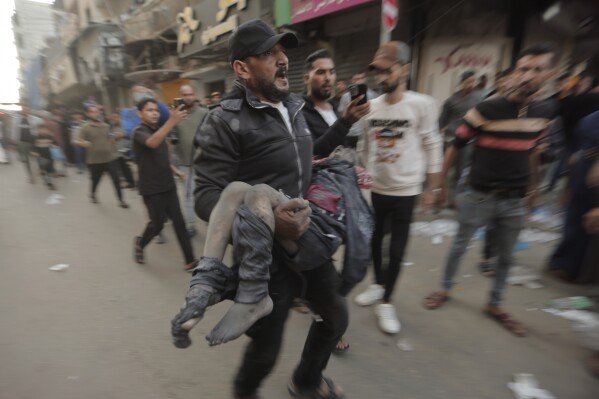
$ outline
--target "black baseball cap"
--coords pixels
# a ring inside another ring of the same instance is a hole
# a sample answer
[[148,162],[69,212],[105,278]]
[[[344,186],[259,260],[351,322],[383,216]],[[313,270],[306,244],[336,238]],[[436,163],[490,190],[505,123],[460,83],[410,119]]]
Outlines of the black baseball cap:
[[241,24],[233,33],[229,39],[228,47],[230,62],[232,63],[236,60],[243,60],[250,56],[261,54],[274,47],[277,43],[281,43],[286,49],[298,47],[299,43],[298,39],[294,34],[289,32],[277,34],[268,24],[258,19],[254,19]]

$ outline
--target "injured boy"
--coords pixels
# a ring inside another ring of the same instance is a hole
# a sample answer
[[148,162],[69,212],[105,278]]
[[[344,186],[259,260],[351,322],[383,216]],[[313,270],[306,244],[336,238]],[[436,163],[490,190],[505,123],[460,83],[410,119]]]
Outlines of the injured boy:
[[[270,314],[274,305],[268,293],[269,268],[272,262],[275,220],[274,208],[289,201],[297,202],[296,212],[309,206],[314,210],[308,230],[297,241],[277,239],[277,242],[287,255],[286,261],[291,269],[300,272],[318,267],[330,260],[342,242],[346,242],[346,256],[342,276],[342,291],[347,291],[363,278],[370,256],[370,238],[372,231],[372,214],[360,192],[358,184],[359,180],[353,166],[347,162],[329,159],[316,162],[311,185],[306,196],[308,200],[287,198],[283,193],[263,184],[253,186],[242,182],[232,182],[224,190],[210,216],[203,256],[194,270],[184,306],[171,322],[171,330],[174,346],[184,349],[192,344],[188,333],[202,318],[207,308],[226,299],[234,299],[234,304],[206,337],[211,346],[221,344],[236,339],[248,330],[257,320]],[[222,261],[227,245],[232,241],[234,266],[230,269]],[[347,253],[350,246],[348,241],[352,241],[351,254]],[[361,180],[363,187],[368,184]]]

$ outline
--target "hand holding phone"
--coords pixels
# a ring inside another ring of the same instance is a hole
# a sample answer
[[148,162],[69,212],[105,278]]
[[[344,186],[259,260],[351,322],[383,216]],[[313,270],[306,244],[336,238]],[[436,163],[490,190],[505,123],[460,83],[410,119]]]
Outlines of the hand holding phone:
[[358,100],[357,105],[361,105],[366,103],[368,99],[367,98],[367,92],[368,88],[366,84],[353,84],[348,87],[352,101],[359,97],[363,94],[363,98],[359,101]]

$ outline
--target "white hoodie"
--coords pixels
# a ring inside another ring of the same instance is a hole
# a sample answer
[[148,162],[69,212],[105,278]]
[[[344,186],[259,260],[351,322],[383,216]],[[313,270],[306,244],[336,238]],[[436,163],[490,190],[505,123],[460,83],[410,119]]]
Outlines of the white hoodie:
[[364,135],[361,148],[359,146],[360,157],[373,179],[372,192],[392,196],[411,196],[420,194],[427,173],[437,173],[441,171],[443,159],[442,148],[443,143],[438,127],[438,104],[432,97],[411,91],[406,91],[400,101],[395,104],[386,103],[386,94],[370,101],[371,112],[361,120],[364,125]]

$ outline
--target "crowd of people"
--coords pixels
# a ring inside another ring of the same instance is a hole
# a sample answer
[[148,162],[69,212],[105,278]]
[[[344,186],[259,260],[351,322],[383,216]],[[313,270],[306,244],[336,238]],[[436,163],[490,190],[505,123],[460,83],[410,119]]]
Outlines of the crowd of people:
[[[458,232],[448,254],[440,287],[422,300],[426,309],[434,310],[448,303],[461,260],[474,233],[483,226],[486,232],[480,271],[495,279],[483,312],[515,336],[525,337],[529,330],[503,308],[506,282],[513,260],[514,245],[530,211],[537,207],[540,195],[558,186],[563,192],[561,206],[566,210],[562,239],[546,263],[548,272],[570,282],[599,283],[599,65],[592,58],[583,73],[557,75],[558,50],[548,45],[535,45],[521,51],[512,67],[496,74],[493,88],[487,88],[487,77],[473,70],[462,73],[457,90],[441,106],[434,98],[408,89],[411,60],[410,46],[396,40],[380,46],[369,65],[351,78],[352,85],[365,84],[370,73],[378,88],[354,96],[346,79],[337,79],[333,55],[320,49],[305,59],[303,95],[289,93],[287,50],[299,46],[293,33],[277,33],[259,19],[241,24],[229,40],[229,59],[237,79],[225,97],[217,92],[199,102],[191,84],[180,87],[181,104],[169,107],[148,87],[137,85],[131,90],[134,106],[109,115],[91,100],[82,111],[67,113],[65,107],[54,106],[49,113],[34,113],[24,107],[2,145],[17,148],[29,182],[35,183],[33,159],[37,159],[41,176],[50,189],[57,189],[56,178],[67,173],[66,165],[75,165],[79,173],[89,169],[91,203],[99,203],[96,190],[104,171],[111,177],[119,206],[128,208],[121,188],[138,188],[150,217],[142,234],[133,240],[134,261],[145,264],[144,248],[161,232],[167,219],[171,220],[184,257],[184,269],[193,273],[184,306],[171,322],[174,344],[181,349],[190,346],[189,332],[211,305],[229,298],[234,304],[206,338],[212,346],[222,344],[245,334],[251,338],[234,381],[235,398],[257,398],[260,385],[276,364],[288,311],[298,299],[322,320],[311,325],[300,361],[287,386],[292,397],[343,398],[343,389],[322,373],[332,353],[347,351],[350,343],[344,338],[349,322],[346,298],[373,264],[372,284],[353,298],[358,306],[373,306],[380,330],[393,335],[402,329],[393,301],[415,210],[446,206],[457,209]],[[209,223],[202,257],[196,256],[190,238],[196,234],[196,217]],[[335,267],[332,257],[345,243],[344,267]],[[233,245],[233,265],[226,265],[222,259],[228,244]],[[184,201],[179,201],[174,176],[185,182]],[[383,256],[383,237],[390,232],[389,256]],[[595,356],[594,371],[599,376],[599,358]],[[370,198],[363,198],[362,188],[370,189]]]

